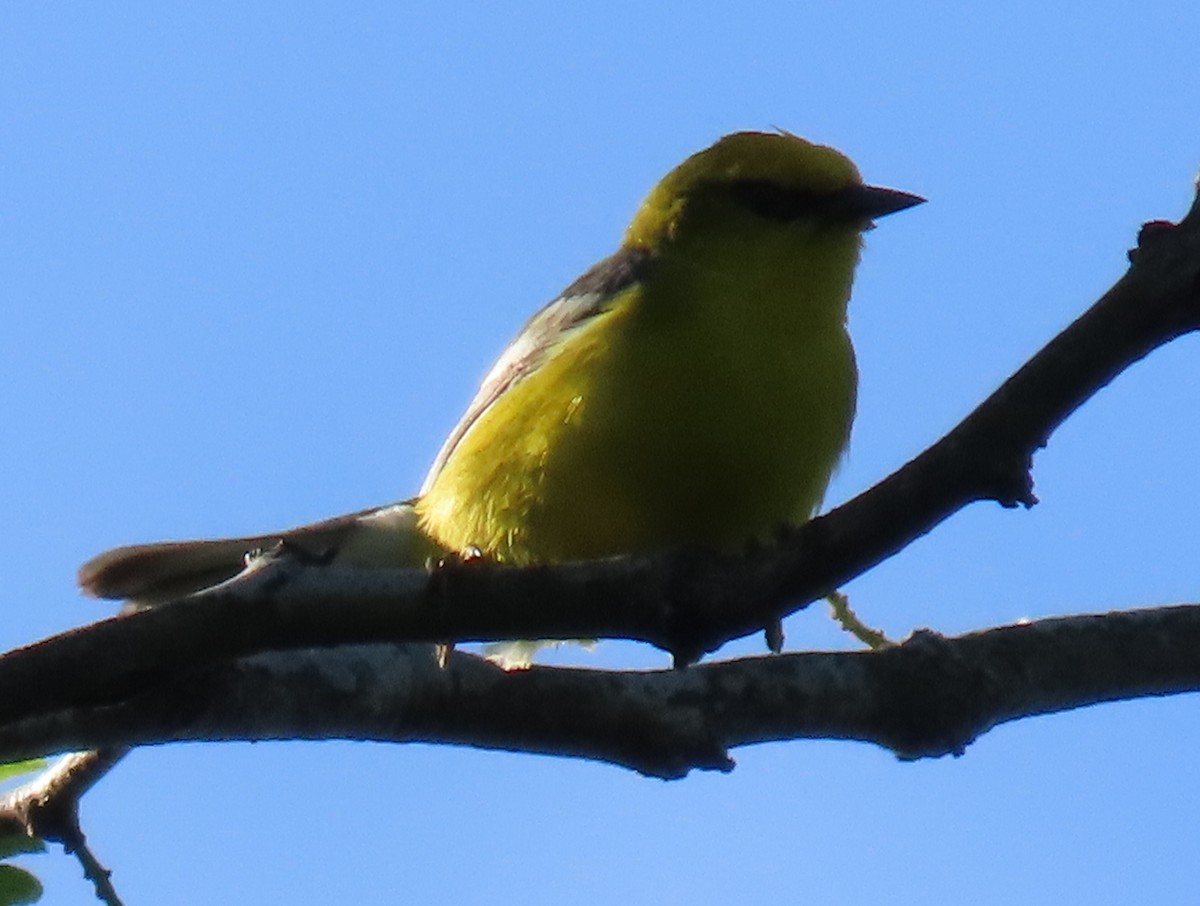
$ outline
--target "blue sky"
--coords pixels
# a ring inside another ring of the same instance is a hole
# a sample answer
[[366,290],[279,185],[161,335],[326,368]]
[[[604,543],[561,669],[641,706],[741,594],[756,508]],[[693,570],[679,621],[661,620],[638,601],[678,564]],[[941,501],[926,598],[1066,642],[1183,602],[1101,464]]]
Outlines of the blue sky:
[[[0,643],[5,649],[108,613],[73,590],[74,567],[114,543],[269,530],[410,495],[483,373],[526,316],[614,246],[642,195],[667,169],[729,130],[778,126],[845,150],[871,182],[925,194],[931,204],[885,221],[869,237],[850,315],[863,385],[851,454],[829,493],[833,504],[868,486],[935,439],[1118,277],[1141,221],[1182,215],[1200,162],[1194,44],[1200,13],[1194,2],[1129,4],[731,4],[70,4],[7,3],[0,10],[0,397],[4,607]],[[335,743],[171,747],[137,752],[84,802],[85,829],[130,903],[410,901],[563,903],[872,902],[1172,902],[1193,895],[1200,716],[1194,696],[1102,707],[1000,728],[959,758],[903,765],[884,752],[848,743],[776,744],[738,751],[736,772],[664,784],[593,764],[431,747]],[[862,616],[899,636],[920,625],[952,633],[1032,616],[1195,600],[1199,341],[1190,336],[1138,365],[1079,412],[1035,460],[1039,507],[1027,513],[977,505],[847,589]],[[48,884],[47,904],[88,901],[74,864],[46,856],[27,861]],[[664,666],[660,652],[613,644],[564,656],[593,665]],[[791,648],[844,645],[815,607],[786,625]]]

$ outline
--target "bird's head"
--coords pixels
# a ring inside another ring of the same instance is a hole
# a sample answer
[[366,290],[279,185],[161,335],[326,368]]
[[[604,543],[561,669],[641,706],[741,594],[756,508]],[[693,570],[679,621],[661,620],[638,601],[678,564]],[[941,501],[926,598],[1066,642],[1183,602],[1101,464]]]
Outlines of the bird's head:
[[864,185],[856,166],[844,155],[830,147],[812,143],[789,133],[740,132],[726,135],[710,147],[695,154],[673,170],[652,189],[625,233],[625,245],[654,250],[698,219],[746,217],[774,222],[842,225],[860,231],[869,227],[873,219],[919,204],[925,199],[907,192]]

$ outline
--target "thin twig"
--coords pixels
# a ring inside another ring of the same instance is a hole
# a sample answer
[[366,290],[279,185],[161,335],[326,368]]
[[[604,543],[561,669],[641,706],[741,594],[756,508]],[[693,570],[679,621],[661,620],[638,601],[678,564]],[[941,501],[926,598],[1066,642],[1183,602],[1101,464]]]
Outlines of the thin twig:
[[114,767],[129,750],[125,747],[113,747],[102,750],[71,753],[64,756],[33,779],[12,790],[0,800],[0,835],[7,833],[23,833],[31,837],[61,844],[66,852],[75,856],[83,869],[85,878],[92,882],[97,898],[110,906],[120,906],[121,901],[111,881],[111,872],[102,865],[88,846],[79,822],[78,808],[81,797]]

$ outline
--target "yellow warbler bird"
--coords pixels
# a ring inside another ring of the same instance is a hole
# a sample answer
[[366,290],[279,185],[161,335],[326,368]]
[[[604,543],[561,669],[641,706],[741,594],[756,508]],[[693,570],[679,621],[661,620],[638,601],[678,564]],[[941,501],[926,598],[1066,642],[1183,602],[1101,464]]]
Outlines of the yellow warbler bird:
[[248,551],[285,539],[298,546],[332,553],[337,562],[365,566],[421,565],[434,553],[475,549],[497,561],[518,564],[588,558],[652,549],[687,542],[727,549],[813,515],[849,439],[858,376],[846,324],[846,310],[863,234],[875,219],[923,202],[913,194],[864,185],[853,163],[837,151],[785,133],[742,132],[726,136],[673,169],[652,191],[636,213],[617,252],[592,268],[531,319],[499,358],[442,448],[416,498],[279,533],[234,539],[161,543],[119,548],[100,555],[80,568],[79,583],[90,594],[152,604],[209,586],[237,574]]

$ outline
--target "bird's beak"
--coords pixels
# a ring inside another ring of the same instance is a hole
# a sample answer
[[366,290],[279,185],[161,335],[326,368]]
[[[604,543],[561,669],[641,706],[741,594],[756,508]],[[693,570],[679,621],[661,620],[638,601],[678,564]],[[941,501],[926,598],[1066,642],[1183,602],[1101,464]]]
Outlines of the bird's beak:
[[925,198],[918,195],[894,189],[871,186],[859,186],[847,192],[845,198],[845,212],[848,216],[871,220],[898,212],[926,202]]

